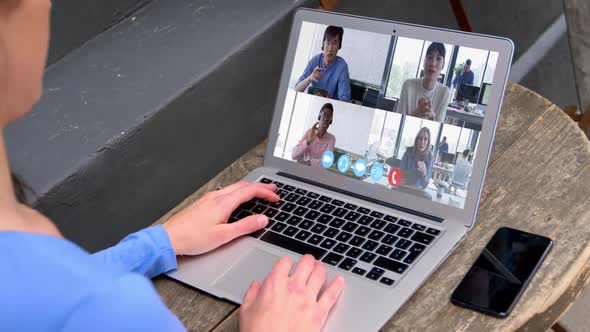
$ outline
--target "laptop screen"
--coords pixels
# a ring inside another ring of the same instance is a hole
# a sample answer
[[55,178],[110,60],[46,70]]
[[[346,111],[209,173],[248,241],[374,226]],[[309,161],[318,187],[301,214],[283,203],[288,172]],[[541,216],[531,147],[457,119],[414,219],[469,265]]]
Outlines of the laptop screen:
[[297,45],[284,108],[280,121],[279,135],[272,155],[277,157],[368,183],[411,194],[419,198],[462,209],[469,194],[468,188],[486,109],[479,94],[492,88],[498,53],[486,50],[358,30],[342,27],[303,22]]

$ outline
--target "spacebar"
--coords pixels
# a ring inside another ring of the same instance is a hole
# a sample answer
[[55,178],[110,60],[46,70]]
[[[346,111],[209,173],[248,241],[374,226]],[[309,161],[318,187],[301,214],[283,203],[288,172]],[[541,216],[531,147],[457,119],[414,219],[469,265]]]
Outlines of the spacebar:
[[328,252],[325,250],[308,244],[285,236],[271,231],[267,231],[260,239],[264,241],[283,248],[303,255],[306,254],[311,254],[318,260]]

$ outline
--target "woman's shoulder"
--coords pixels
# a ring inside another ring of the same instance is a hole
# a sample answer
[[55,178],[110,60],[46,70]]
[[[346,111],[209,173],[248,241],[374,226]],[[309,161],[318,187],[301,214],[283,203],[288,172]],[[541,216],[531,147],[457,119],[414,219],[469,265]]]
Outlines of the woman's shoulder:
[[450,88],[443,84],[437,81],[436,83],[437,89],[441,94],[450,94]]

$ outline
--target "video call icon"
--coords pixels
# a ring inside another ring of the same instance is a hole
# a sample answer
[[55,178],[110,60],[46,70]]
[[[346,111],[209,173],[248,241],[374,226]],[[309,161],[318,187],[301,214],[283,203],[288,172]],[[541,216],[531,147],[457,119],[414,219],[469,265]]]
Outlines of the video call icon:
[[402,173],[400,169],[398,168],[392,168],[390,172],[388,177],[389,183],[392,187],[394,187],[398,186],[401,182],[402,177]]
[[357,177],[361,177],[365,175],[366,171],[366,163],[364,160],[360,159],[356,161],[353,168],[354,172]]
[[329,151],[325,151],[322,157],[322,166],[325,168],[329,168],[333,165],[334,161],[334,156],[333,152],[328,150]]
[[384,169],[382,164],[380,163],[375,163],[371,166],[370,175],[372,180],[376,182],[379,182],[383,176],[384,172]]
[[350,157],[346,155],[343,155],[339,158],[337,166],[340,172],[342,173],[346,173],[350,167],[351,165],[351,161]]

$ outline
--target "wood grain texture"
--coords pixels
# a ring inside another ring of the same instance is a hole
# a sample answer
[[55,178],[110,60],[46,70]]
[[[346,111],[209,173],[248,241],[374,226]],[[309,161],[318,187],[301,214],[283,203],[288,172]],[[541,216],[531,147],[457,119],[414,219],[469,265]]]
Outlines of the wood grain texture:
[[[540,331],[547,330],[573,303],[590,279],[590,208],[590,144],[571,119],[550,102],[530,91],[515,84],[509,84],[507,90],[481,201],[476,225],[453,253],[384,327],[383,331],[428,330],[440,331],[489,330],[519,330]],[[497,228],[502,226],[509,226],[547,236],[555,240],[553,249],[511,315],[505,319],[496,319],[454,306],[450,302],[451,293]],[[213,298],[198,291],[164,278],[158,278],[155,283],[164,300],[190,330],[215,328],[215,331],[234,331],[238,329],[239,313],[234,305]],[[235,162],[158,222],[162,222],[207,191],[235,182],[261,164],[266,143],[263,142],[239,160]]]
[[590,2],[586,0],[564,0],[564,10],[568,27],[568,34],[574,67],[574,72],[579,100],[580,107],[587,112],[590,105],[590,57],[587,55],[590,54],[590,26],[588,23],[590,20]]

